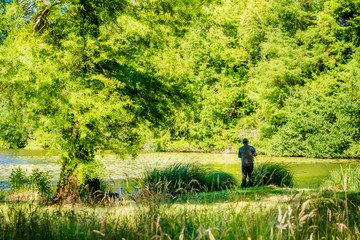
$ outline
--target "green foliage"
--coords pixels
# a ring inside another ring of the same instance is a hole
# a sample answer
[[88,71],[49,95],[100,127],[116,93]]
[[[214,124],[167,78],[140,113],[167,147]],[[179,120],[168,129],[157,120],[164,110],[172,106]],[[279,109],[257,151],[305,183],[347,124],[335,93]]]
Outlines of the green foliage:
[[32,170],[31,174],[27,177],[26,171],[23,170],[19,167],[12,170],[9,180],[11,188],[11,190],[16,192],[17,191],[28,190],[40,193],[43,197],[51,193],[50,178],[49,174],[47,172],[43,172],[36,168],[36,169]]
[[158,193],[183,191],[185,192],[212,191],[216,191],[230,188],[236,185],[236,179],[230,174],[222,172],[218,172],[203,168],[197,165],[178,163],[163,169],[156,169],[150,170],[144,173],[143,182],[143,188],[145,188],[152,192]]
[[62,181],[77,173],[81,183],[100,174],[89,171],[82,165],[95,166],[94,154],[99,150],[110,149],[123,156],[127,154],[135,155],[137,150],[146,143],[154,151],[222,151],[237,148],[239,138],[250,137],[261,147],[258,151],[274,155],[329,157],[359,157],[358,145],[360,128],[359,85],[360,68],[359,61],[359,3],[355,0],[295,1],[291,0],[169,1],[113,1],[0,1],[0,136],[2,145],[13,148],[38,146],[54,148],[62,155]]
[[56,1],[52,2],[30,1],[21,2],[15,1],[4,5],[6,18],[11,20],[5,23],[16,26],[8,34],[0,48],[0,62],[3,67],[0,72],[1,139],[22,148],[28,138],[42,138],[46,144],[60,152],[62,167],[60,187],[68,186],[72,175],[78,175],[80,182],[91,180],[98,168],[88,169],[96,165],[94,155],[96,151],[110,149],[123,156],[128,154],[135,155],[142,142],[140,128],[161,125],[175,107],[181,105],[186,93],[174,79],[156,69],[156,52],[167,46],[168,40],[165,36],[178,30],[184,23],[182,18],[190,13],[181,6],[190,6],[181,1],[172,5],[169,1],[162,2],[106,1]]
[[229,1],[211,2],[202,8],[185,29],[184,34],[170,40],[171,46],[158,55],[159,71],[188,82],[186,87],[192,95],[187,109],[177,108],[176,114],[168,123],[165,129],[158,131],[159,139],[158,145],[165,150],[207,151],[231,149],[236,147],[238,139],[246,136],[256,139],[261,151],[273,155],[331,157],[358,156],[353,146],[358,143],[359,119],[358,93],[359,85],[357,79],[359,74],[358,57],[358,41],[353,32],[358,28],[356,0],[345,3],[335,0],[320,2],[282,0],[259,1],[254,0],[245,2]]
[[269,162],[261,164],[255,168],[252,174],[252,176],[254,180],[254,184],[255,186],[262,185],[275,185],[281,187],[292,187],[294,183],[293,175],[292,174],[288,169],[287,167],[277,163],[272,163]]
[[[202,6],[189,22],[181,38],[174,38],[170,40],[171,47],[164,49],[157,58],[160,72],[168,74],[182,83],[182,87],[191,94],[187,99],[187,108],[180,108],[176,106],[176,114],[168,119],[167,129],[157,135],[163,136],[167,135],[168,139],[162,139],[161,145],[166,149],[191,151],[196,150],[228,149],[237,140],[236,133],[233,128],[237,123],[238,119],[253,112],[254,108],[253,103],[248,99],[245,87],[246,79],[248,53],[243,49],[237,47],[239,43],[237,37],[237,26],[244,4],[240,1],[232,2],[211,2]],[[227,12],[227,16],[222,15]]]
[[[253,91],[251,97],[258,105],[257,113],[259,120],[257,126],[261,146],[268,144],[262,150],[269,154],[286,156],[342,157],[347,156],[356,157],[356,151],[354,147],[358,142],[359,124],[358,79],[359,74],[358,55],[358,41],[351,33],[358,26],[356,7],[358,3],[352,1],[345,3],[336,0],[319,3],[304,1],[287,1],[285,9],[278,6],[264,12],[264,19],[272,20],[271,24],[267,21],[268,28],[263,30],[263,37],[259,43],[261,55],[257,57],[257,63],[251,73],[249,85]],[[272,11],[280,11],[284,11],[278,15],[286,17],[274,19],[268,14]],[[293,9],[294,15],[285,15],[289,9]],[[264,27],[261,23],[257,23],[258,27]],[[288,21],[295,16],[295,21]],[[278,3],[282,1],[272,1]]]
[[345,157],[355,158],[356,157],[360,156],[360,143],[358,142],[353,142],[348,149],[347,149],[345,153]]
[[329,189],[334,189],[334,188],[341,191],[354,191],[358,192],[360,189],[360,166],[349,166],[345,168],[342,167],[338,170],[332,171],[328,177],[324,181],[321,186],[324,188]]
[[6,144],[10,148],[22,148],[26,146],[29,134],[29,130],[27,129],[24,117],[24,110],[17,108],[12,102],[5,99],[0,96],[0,137]]
[[10,185],[13,190],[19,190],[25,188],[29,181],[26,175],[26,172],[19,167],[14,169],[13,169],[10,175],[9,181]]
[[[353,96],[344,93],[351,89],[344,86],[339,87],[341,83],[337,80],[323,82],[322,92],[305,89],[289,98],[286,109],[287,113],[286,123],[281,126],[273,138],[273,151],[276,155],[289,156],[304,156],[327,157],[341,157],[347,154],[344,152],[350,147],[351,143],[357,140],[360,129],[354,118],[359,113],[360,105]],[[331,87],[331,90],[325,89]]]
[[41,193],[44,197],[45,196],[51,193],[50,178],[49,174],[47,172],[43,172],[36,168],[31,173],[29,177],[29,182],[30,188],[34,191]]

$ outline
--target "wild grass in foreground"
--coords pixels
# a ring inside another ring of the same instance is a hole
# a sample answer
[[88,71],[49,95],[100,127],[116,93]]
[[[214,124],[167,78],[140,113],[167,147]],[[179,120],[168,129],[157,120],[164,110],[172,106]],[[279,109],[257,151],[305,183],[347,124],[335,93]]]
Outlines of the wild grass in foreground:
[[222,190],[231,188],[237,185],[235,177],[230,174],[203,168],[194,164],[187,164],[177,163],[173,165],[162,169],[154,169],[145,172],[143,179],[143,188],[153,192],[161,193],[162,192],[174,192],[178,191],[187,192],[196,192],[200,191],[205,192]]
[[41,206],[16,202],[0,204],[0,239],[250,239],[359,239],[359,207],[351,204],[348,199],[340,199],[333,196],[323,197],[320,192],[316,198],[298,196],[294,196],[295,201],[272,205],[262,203],[252,204],[240,201],[232,203],[210,204],[174,204],[149,202],[142,204],[122,204],[118,206],[105,207],[86,207],[86,205],[60,206]]

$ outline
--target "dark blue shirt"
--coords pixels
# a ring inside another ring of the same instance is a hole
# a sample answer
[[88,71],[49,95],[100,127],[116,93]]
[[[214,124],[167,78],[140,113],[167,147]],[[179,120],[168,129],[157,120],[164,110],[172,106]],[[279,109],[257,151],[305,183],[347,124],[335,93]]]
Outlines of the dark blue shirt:
[[241,157],[242,165],[242,166],[246,166],[253,165],[254,159],[254,154],[256,153],[255,148],[249,145],[245,145],[241,147],[240,147],[238,152],[238,156]]

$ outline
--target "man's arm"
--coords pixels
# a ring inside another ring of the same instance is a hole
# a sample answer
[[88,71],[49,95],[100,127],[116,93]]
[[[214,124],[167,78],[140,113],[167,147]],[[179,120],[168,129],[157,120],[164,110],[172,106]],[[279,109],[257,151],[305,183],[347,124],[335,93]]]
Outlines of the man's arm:
[[253,156],[257,156],[257,152],[256,152],[254,147],[252,147],[253,151]]

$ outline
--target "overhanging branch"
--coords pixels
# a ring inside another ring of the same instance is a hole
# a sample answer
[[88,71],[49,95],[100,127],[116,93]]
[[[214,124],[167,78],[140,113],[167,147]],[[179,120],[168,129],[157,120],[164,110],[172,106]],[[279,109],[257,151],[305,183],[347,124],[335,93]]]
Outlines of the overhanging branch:
[[62,3],[60,2],[62,1],[56,1],[52,3],[45,6],[45,10],[44,8],[36,18],[33,28],[33,33],[37,32],[41,32],[43,28],[47,26],[47,20],[46,18],[51,9],[52,8],[57,5]]

